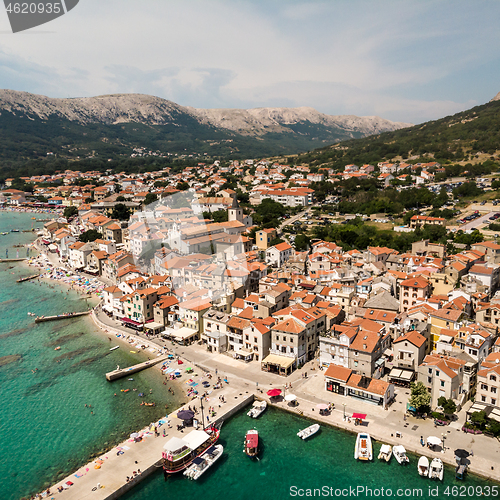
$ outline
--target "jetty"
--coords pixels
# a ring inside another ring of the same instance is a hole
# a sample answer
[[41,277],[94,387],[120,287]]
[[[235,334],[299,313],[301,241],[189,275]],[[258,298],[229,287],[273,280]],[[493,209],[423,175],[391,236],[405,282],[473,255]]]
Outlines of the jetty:
[[[183,425],[183,421],[176,417],[178,410],[188,408],[188,404],[163,418],[161,422],[170,421],[170,427],[165,423],[159,423],[160,437],[156,438],[149,430],[149,426],[141,431],[142,438],[140,442],[135,442],[133,438],[127,440],[111,450],[102,454],[100,458],[93,461],[50,487],[51,494],[57,493],[57,488],[69,483],[73,484],[62,493],[61,498],[65,500],[115,500],[130,490],[145,478],[158,471],[162,471],[161,462],[163,447],[172,437],[183,438],[193,427],[184,428],[184,432],[177,430],[177,426]],[[254,399],[254,395],[237,387],[225,386],[221,389],[216,390],[212,398],[216,398],[218,394],[223,394],[227,402],[221,405],[217,412],[215,418],[210,418],[210,424],[220,425],[227,419],[241,409],[249,405]],[[199,398],[189,402],[191,409],[196,409],[198,422],[202,420],[202,412]],[[203,405],[204,418],[207,418],[208,402]],[[127,482],[125,477],[130,476],[131,480]],[[141,471],[134,475],[133,471]],[[166,436],[162,435],[165,428]]]
[[36,275],[27,276],[29,277],[20,278],[15,282],[20,283],[34,279],[40,276],[40,274],[34,274]]
[[82,316],[87,315],[92,311],[86,311],[82,312],[79,312],[67,313],[59,315],[51,316],[40,316],[35,318],[35,323],[39,323],[51,321],[61,320]]
[[27,260],[27,258],[8,258],[4,259],[0,259],[0,263],[18,262]]
[[148,368],[168,359],[168,355],[163,355],[151,360],[146,361],[132,366],[127,368],[119,369],[106,373],[106,379],[110,382],[138,372]]

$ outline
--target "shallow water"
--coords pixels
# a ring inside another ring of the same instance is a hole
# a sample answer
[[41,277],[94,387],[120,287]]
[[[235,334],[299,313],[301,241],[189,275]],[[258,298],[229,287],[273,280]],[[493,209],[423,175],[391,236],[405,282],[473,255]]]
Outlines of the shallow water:
[[[18,277],[34,274],[33,269],[17,263],[0,264],[0,357],[20,354],[21,359],[0,367],[0,398],[2,402],[0,472],[0,496],[2,500],[13,500],[38,491],[87,462],[94,455],[126,438],[130,434],[166,414],[165,405],[175,408],[181,395],[174,400],[163,384],[158,369],[147,370],[134,375],[134,382],[124,379],[111,383],[105,380],[105,373],[115,369],[117,364],[125,367],[147,359],[145,353],[132,354],[123,346],[111,352],[110,347],[118,344],[99,331],[88,317],[36,324],[28,312],[44,315],[60,314],[66,311],[82,311],[87,309],[87,304],[77,292],[49,283],[30,282],[16,283]],[[5,257],[5,248],[9,246],[9,257],[15,257],[16,249],[12,245],[28,242],[33,238],[33,234],[21,232],[0,236],[0,256]],[[13,214],[0,212],[0,233],[14,227],[31,226],[31,214]],[[139,391],[150,394],[157,407],[140,407]],[[125,388],[138,390],[123,393]],[[20,255],[24,257],[25,249],[20,249]]]

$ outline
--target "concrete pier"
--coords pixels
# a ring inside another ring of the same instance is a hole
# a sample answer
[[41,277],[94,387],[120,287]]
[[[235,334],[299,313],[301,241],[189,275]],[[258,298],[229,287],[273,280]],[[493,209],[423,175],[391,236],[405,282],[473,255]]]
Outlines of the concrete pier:
[[127,368],[119,369],[106,373],[106,379],[110,382],[138,372],[151,367],[159,363],[168,359],[168,355],[164,355],[132,366]]
[[0,259],[0,263],[21,262],[27,260],[27,258],[7,258],[5,259]]
[[[176,416],[178,410],[187,409],[187,405],[167,416],[171,426],[167,428],[167,424],[163,424],[160,429],[160,437],[155,437],[152,433],[140,442],[135,442],[130,439],[120,444],[108,452],[101,454],[100,459],[87,464],[49,488],[51,493],[62,500],[85,500],[89,497],[93,500],[115,500],[130,490],[137,484],[157,470],[161,470],[161,457],[164,444],[174,437],[181,438],[191,431],[193,427],[184,428],[183,432],[177,430],[177,426],[183,423]],[[219,406],[218,395],[223,394],[226,402],[220,404],[215,419],[211,419],[210,423],[220,423],[238,411],[251,403],[254,399],[254,394],[243,392],[240,388],[229,385],[212,392],[211,401],[203,403],[205,420],[209,404],[215,407]],[[201,424],[201,415],[200,400],[196,399],[188,404],[197,411],[197,417]],[[57,488],[69,481],[74,484],[61,493],[57,493]],[[126,481],[126,476],[133,476],[132,480]],[[134,477],[133,471],[141,471]],[[224,434],[224,426],[220,432]],[[116,454],[122,450],[124,454]],[[165,428],[166,436],[162,435]],[[147,427],[141,431],[147,432]]]
[[40,274],[37,274],[33,275],[16,280],[17,283],[20,283],[34,279],[40,276]]
[[86,315],[90,314],[91,311],[86,311],[82,312],[74,312],[72,313],[53,316],[48,316],[36,317],[35,319],[35,323],[39,323],[51,321],[62,320]]

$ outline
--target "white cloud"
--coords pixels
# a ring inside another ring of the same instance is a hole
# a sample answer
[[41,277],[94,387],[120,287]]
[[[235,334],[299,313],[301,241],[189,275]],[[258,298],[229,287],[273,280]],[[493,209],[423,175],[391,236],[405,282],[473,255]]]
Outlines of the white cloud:
[[[463,0],[424,0],[417,2],[353,0],[348,2],[281,0],[266,2],[243,0],[180,1],[84,0],[66,15],[44,26],[45,33],[8,34],[8,22],[4,12],[0,16],[0,86],[63,97],[125,92],[150,93],[187,105],[206,107],[309,105],[331,114],[379,115],[386,118],[415,122],[438,117],[435,113],[458,110],[470,102],[484,102],[497,93],[498,68],[492,73],[497,77],[490,87],[482,86],[482,95],[474,84],[473,72],[478,66],[497,63],[500,32],[495,26],[500,4],[476,0],[473,5]],[[446,96],[447,85],[454,98]]]

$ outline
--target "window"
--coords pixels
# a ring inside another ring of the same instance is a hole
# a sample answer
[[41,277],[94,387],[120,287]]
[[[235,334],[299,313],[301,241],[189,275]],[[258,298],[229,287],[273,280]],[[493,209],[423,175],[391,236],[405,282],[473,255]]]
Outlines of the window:
[[428,370],[429,374],[433,375],[432,374],[432,368],[429,368]]
[[444,381],[440,381],[440,386],[443,387],[445,386],[445,382]]
[[279,341],[280,339],[279,335],[276,335],[276,340]]
[[491,387],[491,392],[495,394],[496,394],[496,387]]
[[491,398],[491,404],[495,405],[496,403],[496,399],[495,398]]
[[488,390],[488,386],[485,384],[481,384],[481,388],[482,390],[486,390],[486,391]]
[[431,382],[432,384],[432,378],[430,377],[427,378],[428,380],[429,385]]
[[439,370],[436,370],[436,376],[439,376],[440,373]]
[[492,381],[496,381],[496,376],[492,375],[490,377],[491,382]]
[[357,367],[358,365],[358,361],[354,361],[354,366]]
[[482,395],[481,397],[481,401],[484,402],[486,402],[486,396]]
[[257,343],[257,337],[254,337],[253,341],[255,342],[253,343]]

